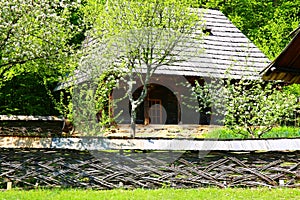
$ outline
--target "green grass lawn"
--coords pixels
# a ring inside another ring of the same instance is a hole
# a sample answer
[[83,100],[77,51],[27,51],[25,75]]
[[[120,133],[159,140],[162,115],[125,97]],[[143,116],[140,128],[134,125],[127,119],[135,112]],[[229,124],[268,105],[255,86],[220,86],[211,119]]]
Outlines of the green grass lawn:
[[147,190],[140,189],[132,190],[92,190],[65,189],[41,190],[31,190],[27,191],[23,190],[13,190],[0,192],[0,200],[35,200],[39,199],[44,200],[78,200],[99,199],[124,200],[144,199],[157,200],[155,199],[164,200],[172,199],[185,200],[197,199],[218,200],[231,200],[240,199],[244,200],[249,199],[257,199],[261,200],[268,199],[276,200],[281,199],[293,200],[300,199],[300,189],[269,189],[265,188],[251,189],[234,189],[201,188],[197,189],[169,189]]

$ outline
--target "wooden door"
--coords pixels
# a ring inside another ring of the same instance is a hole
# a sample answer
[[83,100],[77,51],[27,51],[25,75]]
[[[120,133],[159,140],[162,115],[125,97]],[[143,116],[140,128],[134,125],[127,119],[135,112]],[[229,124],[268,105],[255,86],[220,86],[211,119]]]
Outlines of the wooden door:
[[149,110],[150,124],[162,124],[162,103],[161,99],[148,99]]

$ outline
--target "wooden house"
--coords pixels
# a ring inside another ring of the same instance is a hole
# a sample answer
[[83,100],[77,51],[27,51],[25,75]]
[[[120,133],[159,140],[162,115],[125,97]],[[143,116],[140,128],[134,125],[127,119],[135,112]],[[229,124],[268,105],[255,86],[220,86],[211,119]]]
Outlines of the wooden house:
[[[206,81],[211,78],[225,79],[229,77],[237,80],[243,78],[256,79],[261,78],[259,74],[270,62],[264,54],[220,11],[207,9],[199,9],[199,15],[201,12],[205,35],[199,44],[204,51],[200,54],[190,56],[188,60],[169,65],[159,67],[151,78],[148,87],[148,94],[143,104],[138,109],[136,123],[142,124],[210,124],[213,119],[200,113],[200,115],[193,110],[185,108],[184,101],[182,96],[187,96],[185,88],[178,83],[186,81],[192,84],[197,80],[202,81]],[[123,112],[118,118],[120,123],[130,124],[130,104],[127,98],[119,103],[114,113]],[[141,91],[142,84],[137,83],[134,89],[134,95],[138,96]],[[119,98],[123,96],[126,91],[120,92],[114,91],[114,98]],[[186,54],[192,55],[191,49],[186,48]],[[78,78],[81,82],[87,77],[83,76]],[[57,89],[65,87],[62,83]],[[194,34],[202,34],[202,31],[197,32]]]
[[286,82],[293,83],[300,83],[300,26],[290,35],[294,36],[290,42],[274,61],[267,67],[260,73],[263,74],[263,79],[266,80],[282,80]]
[[[201,42],[201,46],[203,53],[190,57],[190,59],[173,65],[163,66],[157,69],[154,76],[151,77],[148,94],[143,104],[138,108],[137,117],[137,123],[144,124],[150,123],[155,124],[210,124],[215,120],[204,114],[196,113],[184,107],[184,99],[181,97],[188,95],[183,87],[179,83],[185,80],[192,84],[195,80],[206,81],[212,78],[217,78],[221,80],[226,78],[237,79],[245,78],[252,79],[257,79],[262,77],[258,73],[265,68],[270,62],[264,54],[235,26],[230,21],[224,14],[216,10],[201,10],[199,12],[203,13],[204,24],[206,35]],[[119,117],[121,123],[130,123],[130,118],[129,103],[127,99],[117,107],[117,112],[121,110],[123,114]],[[139,95],[142,85],[137,83],[134,95]]]

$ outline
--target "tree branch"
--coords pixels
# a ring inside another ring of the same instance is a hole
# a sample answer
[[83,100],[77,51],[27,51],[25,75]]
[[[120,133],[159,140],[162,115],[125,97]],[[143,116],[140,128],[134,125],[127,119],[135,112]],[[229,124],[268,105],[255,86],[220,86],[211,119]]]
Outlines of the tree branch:
[[19,21],[20,17],[19,15],[18,17],[13,20],[11,26],[11,27],[8,31],[6,35],[6,38],[2,41],[0,45],[0,49],[2,49],[7,42],[10,38],[10,37],[12,33],[14,23],[15,24]]
[[[1,69],[3,70],[0,73],[0,77],[3,77],[4,74],[14,66],[20,64],[18,65],[24,64],[28,62],[37,60],[42,59],[46,60],[53,56],[57,55],[58,53],[59,55],[59,52],[55,52],[55,53],[49,55],[45,57],[46,56],[38,56],[33,58],[21,60],[12,61],[7,63],[1,64],[0,65],[0,69]],[[3,67],[5,69],[2,69]]]

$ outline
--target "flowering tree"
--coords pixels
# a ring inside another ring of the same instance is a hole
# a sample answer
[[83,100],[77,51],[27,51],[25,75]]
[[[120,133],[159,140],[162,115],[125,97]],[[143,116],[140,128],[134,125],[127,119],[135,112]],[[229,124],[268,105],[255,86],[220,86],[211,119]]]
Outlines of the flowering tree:
[[0,20],[0,84],[20,73],[25,71],[46,72],[58,70],[64,70],[66,66],[58,68],[58,64],[67,61],[73,51],[73,46],[71,41],[78,32],[78,27],[71,23],[71,12],[78,8],[79,4],[66,1],[61,1],[41,0],[37,1],[27,0],[0,0],[0,8],[1,6]]
[[[274,126],[279,125],[282,120],[288,120],[293,117],[293,113],[299,106],[295,95],[282,91],[275,82],[265,82],[261,80],[252,80],[242,79],[238,81],[226,80],[224,85],[216,84],[212,85],[208,83],[203,85],[197,84],[194,90],[196,95],[199,96],[200,102],[200,110],[205,110],[213,106],[217,108],[213,111],[220,115],[224,115],[224,124],[230,129],[239,134],[249,135],[253,138],[260,138],[265,133],[273,128]],[[222,96],[214,95],[208,91],[213,87],[222,88]]]
[[[125,74],[124,78],[126,81],[127,87],[126,91],[131,105],[131,136],[134,137],[135,133],[136,109],[144,100],[147,94],[147,88],[150,78],[158,68],[187,59],[186,55],[181,55],[183,48],[187,46],[186,42],[190,40],[195,29],[199,22],[199,14],[190,9],[190,1],[163,0],[129,1],[123,0],[107,1],[103,4],[95,0],[89,0],[86,9],[88,22],[94,25],[90,36],[97,39],[100,46],[98,49],[103,48],[103,42],[109,50],[105,53],[115,55],[114,64],[121,66]],[[137,79],[143,85],[141,93],[137,98],[133,97],[133,89]],[[188,45],[193,46],[192,42]],[[118,52],[116,56],[114,51]],[[109,64],[108,68],[113,66]]]
[[[0,88],[3,89],[0,93],[0,112],[7,114],[52,114],[58,112],[54,108],[57,103],[57,97],[54,98],[53,89],[59,80],[72,70],[75,65],[70,62],[74,57],[74,53],[78,46],[81,42],[83,34],[80,21],[80,1],[74,1],[32,0],[0,0],[1,13],[0,14]],[[19,87],[18,92],[11,85]],[[28,93],[28,88],[35,88]],[[21,80],[24,82],[19,82],[15,80]],[[57,109],[62,111],[64,109]]]

